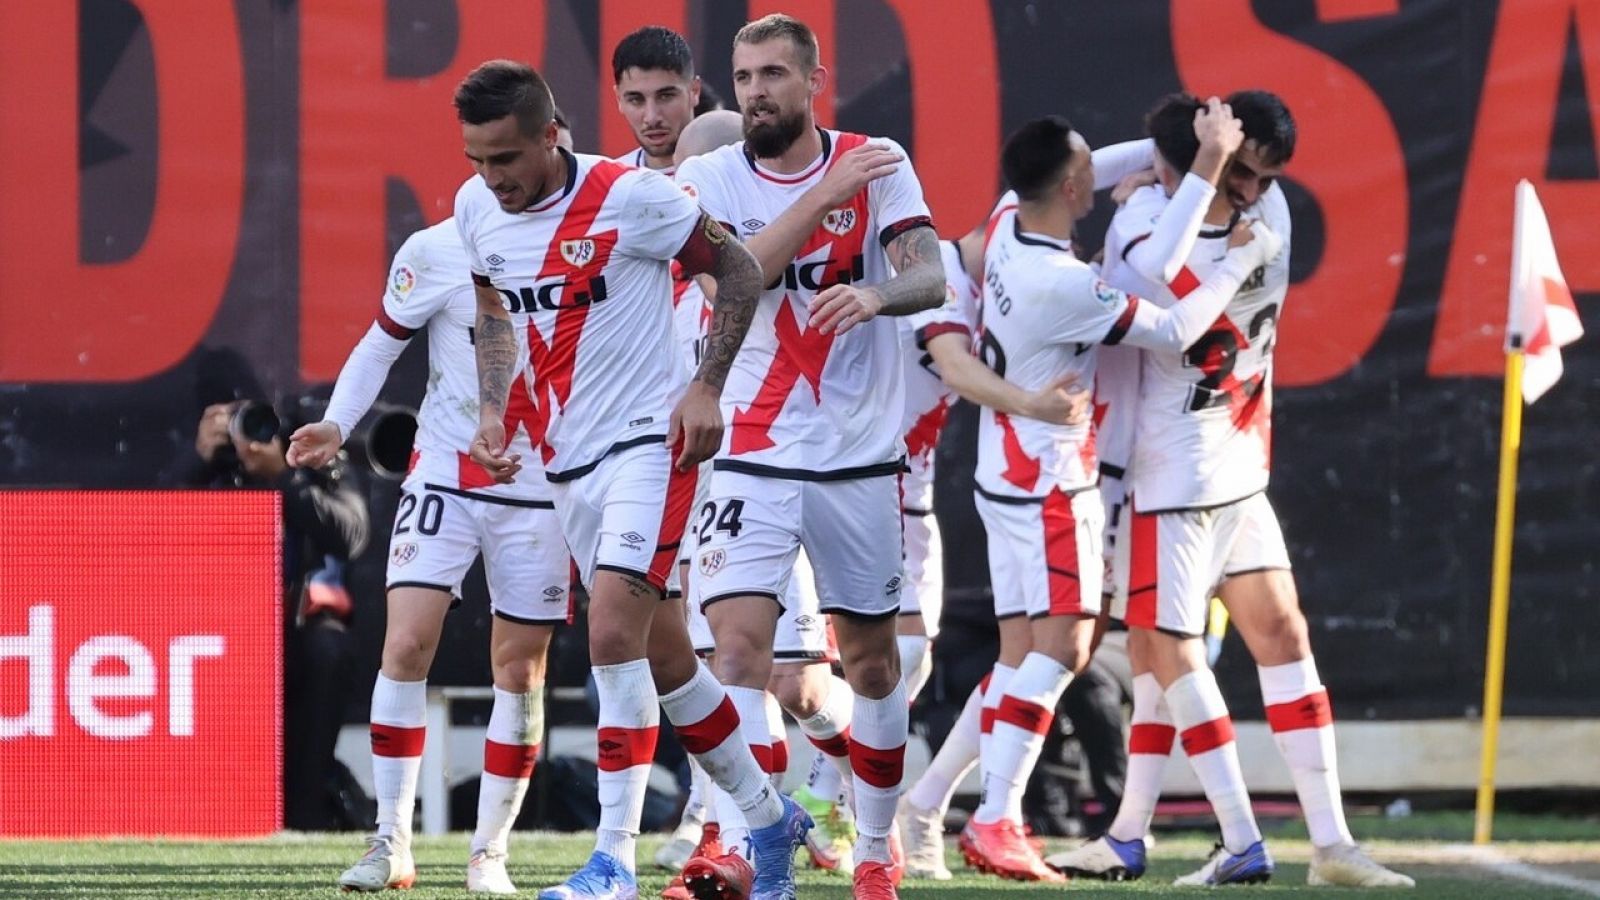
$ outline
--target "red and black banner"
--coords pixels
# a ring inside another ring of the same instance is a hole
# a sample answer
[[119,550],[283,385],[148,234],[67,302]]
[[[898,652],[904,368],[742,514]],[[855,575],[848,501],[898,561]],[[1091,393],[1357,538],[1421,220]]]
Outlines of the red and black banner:
[[[1581,311],[1600,287],[1600,182],[1600,1],[1306,0],[1150,4],[1038,3],[1015,0],[428,0],[194,3],[185,0],[84,0],[0,6],[0,429],[0,483],[145,486],[189,443],[201,405],[230,392],[277,396],[327,384],[376,311],[389,256],[410,231],[444,217],[468,168],[449,100],[456,81],[481,59],[524,58],[546,73],[583,149],[618,154],[630,145],[610,89],[609,48],[635,26],[659,22],[688,34],[706,80],[731,99],[729,46],[745,19],[782,8],[815,27],[831,74],[819,117],[841,128],[894,137],[910,148],[937,220],[952,235],[979,221],[999,190],[998,152],[1006,130],[1037,114],[1064,113],[1094,145],[1139,136],[1143,112],[1163,93],[1182,88],[1204,95],[1255,86],[1281,94],[1299,119],[1300,144],[1286,181],[1295,216],[1293,288],[1281,324],[1273,499],[1283,518],[1324,672],[1344,715],[1459,715],[1476,704],[1484,638],[1513,185],[1524,176],[1537,186]],[[1600,357],[1581,342],[1568,350],[1566,379],[1526,415],[1507,702],[1511,714],[1594,714],[1600,666],[1595,568],[1600,427],[1592,420]],[[945,465],[948,529],[977,527],[959,514],[964,473]],[[982,581],[981,558],[948,559],[955,587]],[[403,367],[414,397],[425,375],[414,352]]]

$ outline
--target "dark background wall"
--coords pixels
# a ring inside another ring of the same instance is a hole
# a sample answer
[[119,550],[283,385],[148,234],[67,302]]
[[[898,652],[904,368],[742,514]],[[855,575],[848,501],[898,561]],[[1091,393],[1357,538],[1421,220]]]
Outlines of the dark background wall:
[[[977,221],[1000,188],[996,160],[1003,133],[1033,115],[1062,112],[1095,144],[1139,136],[1142,113],[1164,92],[1266,87],[1284,95],[1300,120],[1302,143],[1286,184],[1295,211],[1294,279],[1281,339],[1273,498],[1285,525],[1323,670],[1345,717],[1453,717],[1475,710],[1480,694],[1498,439],[1500,343],[1508,268],[1512,183],[1527,176],[1538,186],[1592,335],[1600,276],[1600,177],[1595,138],[1600,86],[1600,2],[1340,0],[1147,4],[802,0],[784,7],[817,25],[834,78],[821,115],[841,127],[894,137],[910,147],[943,233],[955,236]],[[0,485],[149,486],[187,444],[203,403],[231,394],[280,398],[324,389],[375,310],[388,257],[411,230],[442,218],[466,169],[447,97],[460,74],[490,55],[527,58],[543,69],[575,124],[578,148],[620,153],[628,143],[609,96],[609,46],[635,25],[657,21],[686,30],[706,78],[730,99],[728,45],[744,18],[780,7],[760,0],[526,0],[502,3],[401,0],[380,4],[254,0],[202,5],[159,0],[83,0],[0,8],[0,432]],[[1510,715],[1596,715],[1600,664],[1595,568],[1599,357],[1583,342],[1569,349],[1565,380],[1526,415],[1507,694]],[[971,419],[958,413],[941,454],[940,514],[948,547],[981,548],[969,502]],[[474,603],[454,614],[435,680],[485,683],[487,612]],[[364,653],[376,668],[384,545],[379,541],[355,570]],[[985,604],[983,557],[965,550],[946,559],[954,604]],[[417,345],[402,359],[387,398],[419,397],[425,349]],[[1237,646],[1221,665],[1234,697],[1255,697],[1254,675]],[[393,483],[372,486],[378,533],[393,514]],[[1084,230],[1095,245],[1108,209]]]

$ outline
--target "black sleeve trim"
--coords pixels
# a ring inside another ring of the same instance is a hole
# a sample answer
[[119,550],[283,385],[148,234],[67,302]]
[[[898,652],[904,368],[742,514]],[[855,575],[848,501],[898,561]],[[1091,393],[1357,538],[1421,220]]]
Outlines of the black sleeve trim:
[[914,216],[897,222],[885,227],[880,231],[879,240],[882,247],[887,248],[890,243],[905,233],[919,227],[933,227],[931,216]]

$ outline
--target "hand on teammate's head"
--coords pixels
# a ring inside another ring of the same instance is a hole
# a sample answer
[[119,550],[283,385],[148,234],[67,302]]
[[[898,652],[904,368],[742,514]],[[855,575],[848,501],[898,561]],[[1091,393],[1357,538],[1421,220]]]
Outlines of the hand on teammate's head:
[[1244,139],[1243,123],[1234,116],[1230,106],[1214,96],[1209,99],[1204,107],[1196,112],[1194,126],[1195,134],[1201,145],[1215,147],[1224,155],[1230,155],[1239,149]]

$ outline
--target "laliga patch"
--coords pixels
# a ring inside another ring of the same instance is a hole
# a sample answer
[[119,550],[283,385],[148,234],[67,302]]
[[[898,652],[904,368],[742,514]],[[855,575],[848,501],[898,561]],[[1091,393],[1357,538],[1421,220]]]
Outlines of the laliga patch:
[[415,559],[418,553],[418,546],[413,541],[394,545],[391,552],[393,564],[397,567],[402,567]]
[[416,277],[414,270],[408,265],[402,264],[395,269],[391,281],[391,290],[397,301],[403,301],[415,287]]
[[856,210],[849,208],[842,208],[833,210],[826,214],[822,222],[823,228],[834,235],[842,237],[854,229],[857,219]]
[[1103,305],[1111,306],[1121,299],[1125,298],[1123,292],[1111,287],[1101,280],[1096,279],[1093,290],[1095,296]]
[[714,549],[701,554],[699,561],[699,569],[702,575],[709,577],[713,575],[723,567],[726,561],[726,552],[722,549]]
[[559,248],[560,255],[571,266],[580,268],[586,265],[594,259],[596,253],[595,240],[588,238],[568,240],[561,241]]

